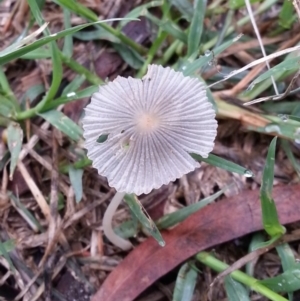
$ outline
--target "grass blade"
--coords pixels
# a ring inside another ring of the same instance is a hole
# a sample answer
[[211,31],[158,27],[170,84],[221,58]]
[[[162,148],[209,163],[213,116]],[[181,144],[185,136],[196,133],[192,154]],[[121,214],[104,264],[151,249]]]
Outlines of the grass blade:
[[189,31],[188,40],[188,57],[192,55],[193,53],[197,53],[200,43],[203,30],[203,26],[206,8],[206,0],[195,0],[194,3],[194,12]]
[[59,130],[75,141],[78,141],[82,135],[82,129],[75,123],[69,118],[61,112],[54,110],[53,110],[38,114]]
[[224,284],[227,296],[229,301],[250,301],[249,293],[248,292],[246,288],[241,284],[233,279],[232,278],[231,276],[226,276],[224,280]]
[[180,269],[177,277],[172,301],[190,301],[192,300],[198,274],[196,269],[190,264],[192,263],[185,263]]
[[7,137],[8,147],[11,154],[10,171],[10,172],[9,176],[12,181],[13,174],[17,164],[22,145],[23,137],[23,131],[18,123],[12,122],[8,125],[7,132]]
[[83,169],[75,169],[75,168],[71,166],[69,169],[69,175],[70,181],[74,191],[76,203],[78,203],[81,201],[83,193],[82,179],[83,173]]
[[166,244],[165,243],[158,229],[153,221],[147,213],[140,202],[139,201],[134,195],[130,194],[126,194],[124,198],[125,201],[133,213],[138,219],[143,226],[150,234],[150,235],[158,241],[159,245],[163,246]]
[[272,191],[274,175],[275,152],[276,146],[277,136],[272,141],[269,148],[267,156],[266,162],[263,173],[261,189],[260,190],[260,198],[261,202],[262,214],[263,225],[266,232],[273,238],[279,237],[285,233],[285,228],[281,225],[279,221],[275,203],[272,197]]
[[212,154],[209,154],[208,158],[203,158],[202,156],[195,154],[190,154],[194,159],[198,161],[202,161],[207,163],[234,173],[241,174],[247,177],[253,177],[253,173],[249,170],[244,168],[239,165],[222,158]]

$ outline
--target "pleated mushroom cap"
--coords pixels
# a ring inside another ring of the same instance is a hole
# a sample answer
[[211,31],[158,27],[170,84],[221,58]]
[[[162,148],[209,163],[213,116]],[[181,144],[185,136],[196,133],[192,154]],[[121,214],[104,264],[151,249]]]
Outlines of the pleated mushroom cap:
[[[98,92],[94,93],[90,104],[86,107],[83,122],[85,145],[88,157],[93,161],[93,165],[98,171],[100,175],[107,177],[108,183],[119,192],[134,193],[138,195],[149,192],[179,178],[200,166],[188,153],[195,153],[205,157],[212,151],[216,134],[217,124],[215,117],[215,112],[207,98],[205,86],[197,78],[184,77],[181,72],[177,72],[168,67],[149,65],[147,73],[143,79],[117,77],[114,81],[100,87]],[[106,141],[97,143],[98,138],[108,135]]]

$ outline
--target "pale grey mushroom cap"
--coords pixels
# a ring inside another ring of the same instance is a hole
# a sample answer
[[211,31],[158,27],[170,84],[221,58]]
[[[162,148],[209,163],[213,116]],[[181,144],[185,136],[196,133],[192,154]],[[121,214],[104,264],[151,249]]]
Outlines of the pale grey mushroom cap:
[[[98,92],[94,93],[90,104],[86,107],[83,122],[85,145],[88,157],[93,161],[93,166],[97,169],[99,174],[106,177],[110,186],[121,192],[140,194],[147,193],[181,177],[201,165],[191,157],[189,153],[195,153],[205,157],[212,151],[216,134],[217,124],[213,107],[207,98],[205,85],[195,78],[185,77],[181,72],[177,72],[168,67],[149,65],[147,73],[143,79],[117,77],[114,81],[100,87]],[[101,143],[97,142],[98,137],[103,135],[108,135],[107,141]]]

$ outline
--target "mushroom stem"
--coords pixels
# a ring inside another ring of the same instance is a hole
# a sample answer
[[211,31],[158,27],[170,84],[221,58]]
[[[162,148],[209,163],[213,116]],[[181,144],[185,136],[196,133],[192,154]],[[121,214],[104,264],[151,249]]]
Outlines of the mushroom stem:
[[118,247],[125,251],[126,251],[132,248],[132,244],[127,240],[126,240],[115,234],[115,233],[112,227],[112,219],[114,214],[121,202],[125,194],[125,193],[121,192],[117,192],[109,204],[104,214],[103,221],[103,227],[104,233],[108,240]]

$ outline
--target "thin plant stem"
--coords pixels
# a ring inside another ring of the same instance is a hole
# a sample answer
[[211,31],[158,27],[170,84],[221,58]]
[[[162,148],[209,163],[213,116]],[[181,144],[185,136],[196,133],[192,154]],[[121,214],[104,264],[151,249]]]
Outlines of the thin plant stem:
[[117,192],[111,201],[104,214],[103,221],[103,227],[104,233],[108,240],[121,249],[125,251],[126,251],[132,248],[132,244],[129,241],[122,238],[115,233],[112,227],[112,219],[114,214],[121,202],[125,194],[125,193],[121,192]]
[[[245,285],[264,296],[273,301],[288,301],[288,300],[260,283],[258,280],[238,270],[231,273],[230,276],[235,280]],[[222,272],[229,267],[227,264],[217,259],[213,256],[206,252],[201,252],[196,255],[196,259],[207,266],[218,272]]]

